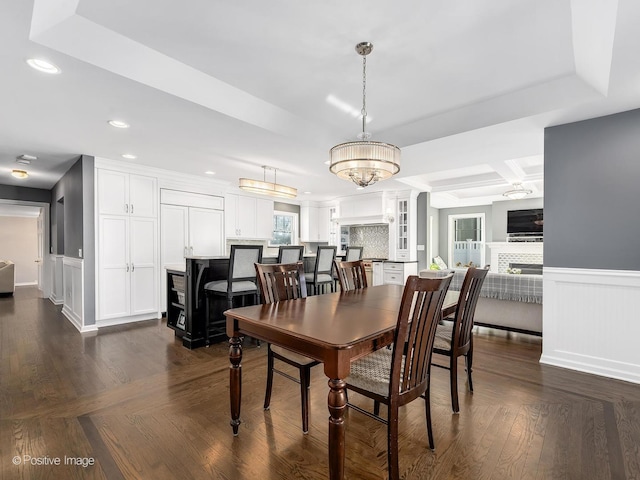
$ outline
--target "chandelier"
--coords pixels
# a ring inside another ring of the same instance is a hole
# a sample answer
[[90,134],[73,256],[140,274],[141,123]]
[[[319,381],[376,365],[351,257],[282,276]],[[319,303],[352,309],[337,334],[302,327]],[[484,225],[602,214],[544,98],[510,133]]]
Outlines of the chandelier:
[[356,45],[356,52],[363,57],[363,99],[361,112],[362,116],[362,131],[358,136],[359,141],[355,141],[339,144],[330,149],[330,171],[340,178],[352,181],[361,188],[389,178],[396,174],[400,171],[400,148],[392,144],[368,140],[372,137],[365,129],[367,116],[366,105],[366,56],[373,50],[373,45],[368,42],[362,42]]
[[513,189],[503,193],[503,196],[513,200],[523,199],[528,195],[532,193],[532,190],[524,188],[521,183],[513,183]]
[[[239,187],[240,189],[254,193],[286,198],[295,198],[297,195],[297,189],[295,188],[283,185],[277,183],[277,169],[269,166],[262,166],[263,170],[263,181],[245,178],[239,178]],[[266,170],[274,170],[274,182],[266,182]]]

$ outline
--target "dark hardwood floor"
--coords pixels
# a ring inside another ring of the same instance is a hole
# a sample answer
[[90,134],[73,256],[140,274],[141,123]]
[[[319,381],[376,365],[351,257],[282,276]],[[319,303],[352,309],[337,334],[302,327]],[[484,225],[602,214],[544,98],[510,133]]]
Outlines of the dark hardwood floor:
[[[81,335],[48,300],[38,298],[34,288],[22,287],[11,297],[0,297],[0,479],[320,479],[327,478],[327,383],[321,368],[313,369],[309,435],[301,434],[298,385],[276,376],[270,411],[262,411],[266,374],[266,347],[244,346],[242,420],[239,437],[233,438],[229,424],[228,353],[226,343],[188,351],[161,320],[104,329],[96,335]],[[432,410],[436,452],[428,449],[423,405],[416,401],[401,410],[400,469],[405,479],[640,479],[640,386],[538,364],[542,339],[481,328],[475,335],[474,395],[467,393],[462,359],[459,379],[461,414],[451,414],[447,370],[432,370]],[[347,414],[346,477],[352,479],[386,479],[386,426],[352,411]],[[25,455],[42,462],[66,457],[93,458],[95,465],[24,465]],[[365,399],[352,394],[351,399],[367,404]]]

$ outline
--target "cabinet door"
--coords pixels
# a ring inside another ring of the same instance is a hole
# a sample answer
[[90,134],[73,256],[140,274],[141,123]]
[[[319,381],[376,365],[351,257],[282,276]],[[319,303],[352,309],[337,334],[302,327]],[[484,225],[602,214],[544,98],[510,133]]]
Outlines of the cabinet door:
[[156,220],[148,218],[130,218],[130,263],[131,285],[131,315],[156,312],[158,310],[157,297],[157,280],[158,276],[156,265]]
[[236,238],[240,235],[238,227],[236,221],[237,221],[239,196],[237,195],[229,194],[225,196],[225,205],[224,209],[225,221],[225,236],[228,238]]
[[330,231],[330,220],[331,222],[330,213],[330,207],[322,207],[318,209],[318,222],[317,220],[318,228],[318,241],[323,242],[330,242],[330,237],[329,233]]
[[123,215],[128,214],[129,204],[129,199],[128,195],[129,189],[129,175],[121,172],[99,169],[98,174],[97,186],[98,190],[98,209],[100,214],[104,214]]
[[131,215],[141,217],[157,217],[157,204],[156,179],[152,177],[141,176],[137,175],[130,175],[129,184],[129,202],[130,206],[129,211]]
[[219,210],[215,210],[190,207],[189,211],[189,251],[191,256],[223,256],[223,212]]
[[256,238],[256,199],[254,198],[242,196],[238,196],[238,208],[236,225],[239,230],[239,237],[242,238],[252,239]]
[[256,199],[256,238],[263,239],[271,239],[273,232],[273,219],[274,203],[272,200],[260,199]]
[[124,216],[100,216],[99,281],[99,319],[105,319],[121,317],[129,315],[130,307],[130,282],[128,252],[129,247],[128,242],[128,218]]
[[306,207],[301,207],[300,219],[301,225],[301,241],[306,242],[318,242],[318,230],[319,208],[315,207]]
[[187,207],[171,205],[161,205],[161,248],[162,266],[173,265],[184,265],[184,259],[188,254],[188,230],[189,220]]

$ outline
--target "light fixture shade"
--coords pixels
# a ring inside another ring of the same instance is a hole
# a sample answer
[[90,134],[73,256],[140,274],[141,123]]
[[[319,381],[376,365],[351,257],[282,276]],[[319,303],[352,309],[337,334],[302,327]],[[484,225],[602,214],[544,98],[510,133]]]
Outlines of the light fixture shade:
[[12,176],[16,177],[14,178],[24,179],[28,177],[28,172],[24,170],[15,169],[13,170],[12,171]]
[[513,183],[513,189],[503,193],[503,196],[513,200],[517,200],[525,198],[526,196],[532,193],[532,190],[524,188],[521,183]]
[[292,187],[287,186],[271,182],[257,180],[246,178],[239,178],[239,188],[249,192],[285,198],[295,198],[297,195],[297,189]]
[[400,149],[394,145],[382,142],[364,140],[344,143],[334,146],[330,151],[330,171],[342,179],[351,180],[361,188],[389,178],[396,174],[400,171]]

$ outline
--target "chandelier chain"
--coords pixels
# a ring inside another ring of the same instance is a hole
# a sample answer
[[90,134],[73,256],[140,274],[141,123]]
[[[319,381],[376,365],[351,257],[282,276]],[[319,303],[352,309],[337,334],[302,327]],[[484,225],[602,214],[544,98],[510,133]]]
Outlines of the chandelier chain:
[[366,56],[363,56],[363,104],[361,112],[362,116],[362,130],[363,134],[365,133],[366,117],[367,117],[366,106]]

